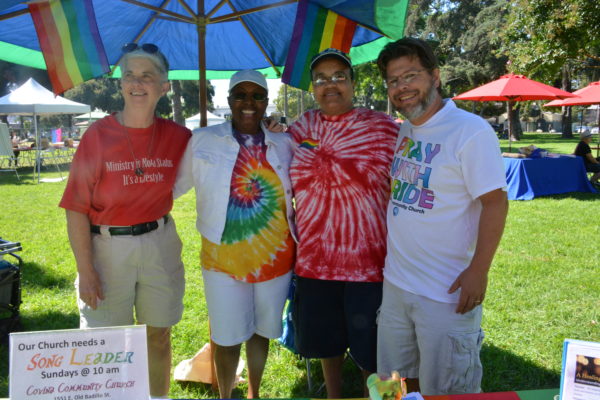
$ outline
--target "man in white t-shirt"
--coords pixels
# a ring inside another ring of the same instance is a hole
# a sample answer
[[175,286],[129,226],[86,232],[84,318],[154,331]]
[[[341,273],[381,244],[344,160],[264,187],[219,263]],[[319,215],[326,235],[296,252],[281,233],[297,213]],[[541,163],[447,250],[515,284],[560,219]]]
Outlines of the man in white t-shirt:
[[392,189],[387,211],[388,249],[384,271],[383,299],[378,322],[378,372],[389,374],[393,369],[408,379],[409,389],[420,390],[423,395],[438,395],[480,392],[482,368],[479,356],[483,334],[480,325],[489,268],[503,232],[508,209],[505,174],[498,141],[490,125],[478,116],[457,108],[452,100],[442,98],[440,92],[440,74],[436,58],[426,42],[412,38],[404,38],[386,46],[379,55],[378,65],[385,81],[390,100],[406,119],[400,129],[391,170]]

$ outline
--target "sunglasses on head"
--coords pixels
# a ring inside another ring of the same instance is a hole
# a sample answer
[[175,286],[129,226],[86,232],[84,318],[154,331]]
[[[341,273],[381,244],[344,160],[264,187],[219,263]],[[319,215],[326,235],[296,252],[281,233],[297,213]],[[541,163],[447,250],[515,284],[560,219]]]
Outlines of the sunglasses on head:
[[137,43],[131,42],[123,45],[122,50],[123,53],[130,53],[138,49],[140,49],[145,52],[149,54],[155,54],[164,62],[167,72],[169,68],[168,62],[163,54],[159,50],[158,46],[154,44],[150,43],[145,43],[140,45]]

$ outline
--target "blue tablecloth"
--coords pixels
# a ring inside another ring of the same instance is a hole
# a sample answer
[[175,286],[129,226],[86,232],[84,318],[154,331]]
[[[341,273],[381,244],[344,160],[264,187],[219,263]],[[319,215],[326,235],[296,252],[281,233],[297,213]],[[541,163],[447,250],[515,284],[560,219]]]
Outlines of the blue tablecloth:
[[572,192],[587,192],[598,193],[588,180],[582,158],[565,156],[557,158],[518,159],[514,158],[504,158],[504,162],[508,186],[508,199],[513,200],[529,200],[539,196]]

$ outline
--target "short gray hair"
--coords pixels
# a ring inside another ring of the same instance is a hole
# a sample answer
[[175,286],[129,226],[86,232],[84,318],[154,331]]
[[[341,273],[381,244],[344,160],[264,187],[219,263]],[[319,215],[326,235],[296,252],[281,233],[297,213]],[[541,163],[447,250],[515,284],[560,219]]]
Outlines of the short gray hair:
[[144,58],[152,62],[156,68],[163,82],[168,81],[168,68],[166,63],[166,59],[163,54],[159,52],[153,53],[149,53],[145,51],[140,48],[135,50],[124,54],[120,63],[122,76],[127,69],[129,60],[135,58]]

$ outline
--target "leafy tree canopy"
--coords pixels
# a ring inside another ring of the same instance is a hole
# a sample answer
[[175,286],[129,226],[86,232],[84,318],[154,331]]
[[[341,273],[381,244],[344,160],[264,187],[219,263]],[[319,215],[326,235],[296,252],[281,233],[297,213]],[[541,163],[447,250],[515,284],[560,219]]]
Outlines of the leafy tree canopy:
[[[503,46],[502,51],[510,57],[511,62],[510,69],[540,79],[553,80],[560,76],[561,69],[567,64],[574,71],[589,69],[594,70],[600,60],[600,5],[599,0],[517,0],[512,2],[507,22],[501,32]],[[597,72],[589,72],[597,77]]]

